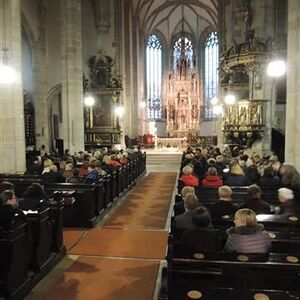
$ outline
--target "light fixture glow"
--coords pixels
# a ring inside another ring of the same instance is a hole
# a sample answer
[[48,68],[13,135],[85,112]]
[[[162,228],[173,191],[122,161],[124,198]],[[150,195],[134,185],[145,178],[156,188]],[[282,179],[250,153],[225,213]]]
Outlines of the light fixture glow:
[[216,105],[218,103],[218,99],[219,98],[215,97],[211,99],[211,103],[212,105]]
[[146,106],[146,102],[145,101],[141,101],[140,104],[140,106],[143,110]]
[[214,115],[218,115],[222,114],[223,110],[221,105],[217,105],[213,106],[212,110]]
[[17,77],[16,71],[11,67],[5,64],[2,64],[0,67],[0,83],[3,84],[11,84],[16,81]]
[[122,117],[123,116],[125,111],[124,112],[124,107],[122,106],[117,106],[115,109],[115,113],[118,117]]
[[84,102],[86,106],[93,106],[95,103],[95,99],[91,96],[87,96],[84,98]]
[[235,103],[236,102],[236,98],[233,94],[229,94],[227,95],[226,95],[224,100],[226,104],[231,105]]
[[267,72],[268,76],[273,77],[279,77],[285,74],[286,72],[286,65],[284,61],[280,60],[274,60],[269,63],[267,67]]

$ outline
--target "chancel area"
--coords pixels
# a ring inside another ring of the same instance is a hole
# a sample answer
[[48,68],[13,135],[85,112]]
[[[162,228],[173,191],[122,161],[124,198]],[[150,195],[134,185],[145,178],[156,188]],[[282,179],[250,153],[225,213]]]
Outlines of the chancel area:
[[191,299],[270,300],[300,299],[300,159],[298,154],[300,147],[299,97],[300,91],[300,0],[0,0],[0,299],[16,299],[183,300]]

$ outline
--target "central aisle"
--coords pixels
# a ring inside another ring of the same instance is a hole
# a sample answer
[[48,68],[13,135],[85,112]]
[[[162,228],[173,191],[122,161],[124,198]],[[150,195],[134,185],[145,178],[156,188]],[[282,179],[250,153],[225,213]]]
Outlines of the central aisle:
[[152,300],[160,262],[165,258],[167,242],[167,230],[165,229],[177,174],[169,172],[165,173],[151,173],[140,181],[128,194],[127,198],[109,220],[105,223],[103,228],[96,228],[89,230],[66,230],[64,234],[68,253],[69,264],[63,274],[53,285],[46,294],[41,297],[28,297],[28,299],[66,299],[133,300]]

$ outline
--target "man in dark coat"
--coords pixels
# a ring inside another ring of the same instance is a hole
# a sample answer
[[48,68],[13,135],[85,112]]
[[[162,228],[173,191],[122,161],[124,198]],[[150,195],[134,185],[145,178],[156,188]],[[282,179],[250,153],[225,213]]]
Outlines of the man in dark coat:
[[269,214],[270,212],[270,204],[266,202],[261,199],[261,189],[255,184],[254,184],[248,187],[248,199],[239,207],[242,208],[247,208],[252,210],[257,214]]

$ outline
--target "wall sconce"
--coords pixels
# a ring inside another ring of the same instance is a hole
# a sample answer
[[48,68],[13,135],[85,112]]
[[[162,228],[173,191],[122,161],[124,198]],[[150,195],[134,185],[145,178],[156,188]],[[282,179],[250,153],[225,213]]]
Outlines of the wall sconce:
[[268,76],[273,77],[279,77],[285,74],[286,72],[286,63],[282,60],[276,60],[269,62],[269,63],[267,67],[267,72]]
[[236,101],[236,97],[232,94],[227,94],[224,99],[224,100],[227,105],[231,105],[235,103]]
[[90,107],[94,105],[95,104],[95,100],[94,97],[90,96],[86,96],[84,99],[84,103],[85,105]]
[[116,107],[115,110],[115,114],[119,117],[121,118],[124,114],[125,110],[123,106],[120,105]]

